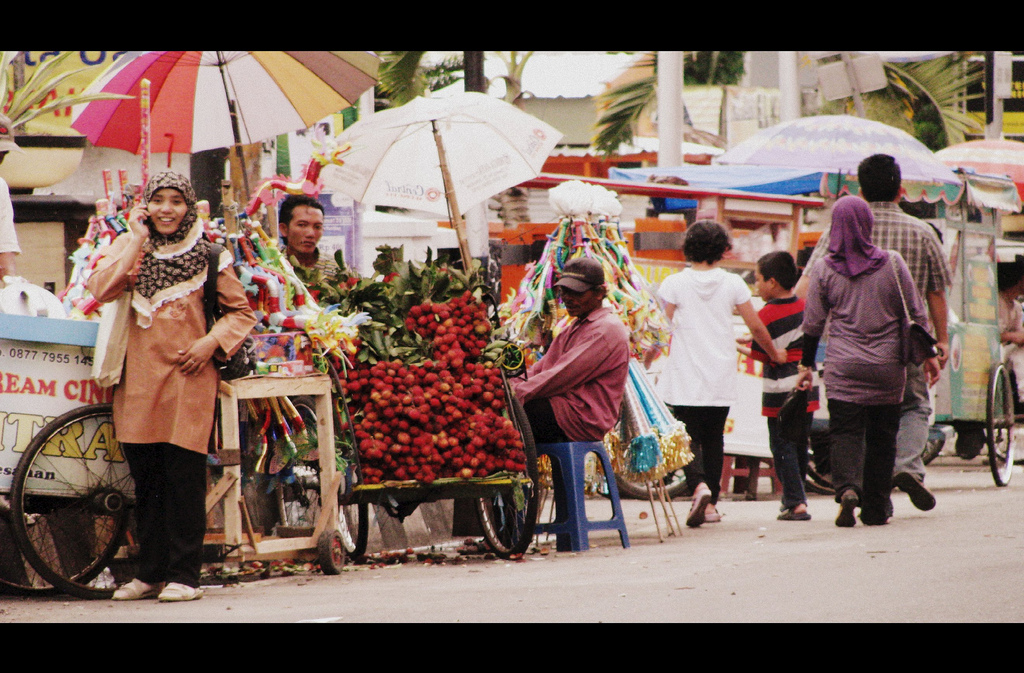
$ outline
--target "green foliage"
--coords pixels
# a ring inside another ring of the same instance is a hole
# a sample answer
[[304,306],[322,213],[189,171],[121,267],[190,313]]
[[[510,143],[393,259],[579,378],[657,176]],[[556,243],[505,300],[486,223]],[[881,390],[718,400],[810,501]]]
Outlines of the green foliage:
[[366,312],[371,320],[358,327],[362,346],[357,355],[358,362],[371,362],[400,360],[415,365],[430,357],[431,346],[418,334],[406,328],[405,319],[413,305],[425,302],[441,304],[469,292],[479,298],[486,285],[481,264],[475,259],[472,270],[468,274],[441,261],[433,260],[430,250],[424,262],[404,261],[404,247],[383,246],[377,247],[378,255],[373,264],[374,278],[364,278],[340,266],[336,275],[308,288],[321,294],[323,304],[336,305],[340,316]]
[[40,105],[61,82],[87,69],[86,67],[60,72],[60,65],[77,52],[71,51],[64,51],[40,64],[24,84],[15,90],[13,79],[13,62],[21,53],[17,51],[2,51],[0,55],[0,103],[15,129],[42,114],[73,105],[85,103],[97,100],[128,99],[133,97],[127,95],[103,93],[89,94],[71,94],[57,97],[44,105]]
[[[653,67],[656,74],[618,86],[598,96],[597,103],[600,111],[593,143],[599,153],[612,154],[622,143],[631,143],[641,116],[657,102],[657,52],[653,52],[637,63],[637,67]],[[739,82],[744,72],[744,51],[698,51],[684,53],[685,62],[683,71],[684,85],[731,85]]]
[[398,107],[429,91],[433,91],[448,86],[462,78],[464,63],[461,55],[453,55],[436,64],[424,64],[423,59],[427,51],[383,51],[378,53],[382,60],[378,73],[377,95],[379,108]]
[[744,75],[744,51],[696,51],[694,52],[684,52],[685,63],[684,70],[684,85],[737,85]]

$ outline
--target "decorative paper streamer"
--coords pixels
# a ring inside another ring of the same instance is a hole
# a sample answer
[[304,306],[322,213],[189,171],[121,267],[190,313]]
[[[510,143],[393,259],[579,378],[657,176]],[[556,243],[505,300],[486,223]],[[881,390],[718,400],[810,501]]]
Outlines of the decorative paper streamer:
[[683,424],[673,417],[666,406],[655,393],[641,364],[635,359],[630,361],[629,372],[619,427],[609,432],[603,439],[615,472],[635,480],[656,481],[690,463],[694,457],[689,447],[690,439]]
[[[609,291],[607,299],[629,330],[634,354],[642,359],[650,350],[667,352],[671,329],[661,307],[632,261],[618,224],[621,206],[615,193],[602,187],[579,181],[568,181],[550,190],[549,200],[554,210],[563,218],[554,232],[550,235],[539,260],[527,268],[525,276],[517,291],[499,308],[499,314],[507,328],[507,336],[540,351],[571,320],[556,301],[552,287],[557,275],[569,260],[581,257],[595,258],[603,265]],[[527,355],[534,359],[539,353],[531,352]]]
[[141,133],[141,155],[142,187],[144,191],[149,180],[150,172],[151,139],[150,136],[151,127],[150,110],[150,81],[144,78],[140,82]]

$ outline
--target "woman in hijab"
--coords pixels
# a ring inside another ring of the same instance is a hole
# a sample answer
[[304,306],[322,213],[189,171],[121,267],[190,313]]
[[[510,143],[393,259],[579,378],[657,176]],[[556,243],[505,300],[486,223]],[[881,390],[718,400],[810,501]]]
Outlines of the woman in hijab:
[[[840,509],[835,525],[848,528],[856,524],[854,509],[861,507],[860,519],[866,526],[888,523],[896,438],[906,374],[903,359],[902,337],[905,314],[900,292],[902,286],[912,319],[927,326],[927,315],[904,260],[898,253],[881,249],[871,243],[873,216],[867,202],[856,196],[844,196],[837,201],[832,212],[829,253],[811,268],[803,325],[805,342],[797,388],[808,388],[812,379],[818,343],[829,320],[824,375],[830,421],[831,457],[831,477]],[[924,362],[930,386],[939,378],[939,366],[936,358]]]
[[205,505],[207,453],[213,422],[219,376],[213,358],[224,359],[237,349],[257,322],[232,265],[232,254],[225,249],[218,261],[217,296],[224,315],[207,331],[203,289],[209,262],[210,244],[197,217],[195,194],[187,178],[169,171],[153,177],[145,189],[146,203],[134,206],[128,217],[131,231],[118,237],[104,250],[86,286],[100,302],[110,302],[130,291],[132,308],[124,367],[113,397],[113,423],[135,484],[140,563],[137,577],[114,592],[115,601],[157,597],[162,601],[194,600],[203,596],[199,584],[206,523]]

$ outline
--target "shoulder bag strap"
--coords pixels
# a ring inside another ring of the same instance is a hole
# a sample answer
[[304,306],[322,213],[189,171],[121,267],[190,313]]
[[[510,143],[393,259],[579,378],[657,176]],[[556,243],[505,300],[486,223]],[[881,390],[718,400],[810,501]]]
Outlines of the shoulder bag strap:
[[212,244],[210,250],[208,262],[208,271],[207,278],[204,284],[204,304],[207,321],[207,329],[210,329],[215,321],[216,315],[215,309],[217,301],[216,288],[219,262],[219,258],[223,247],[217,244]]
[[896,281],[903,306],[908,322],[912,320],[911,319],[909,311],[903,291],[895,261],[895,254],[891,250],[889,254],[891,265]]

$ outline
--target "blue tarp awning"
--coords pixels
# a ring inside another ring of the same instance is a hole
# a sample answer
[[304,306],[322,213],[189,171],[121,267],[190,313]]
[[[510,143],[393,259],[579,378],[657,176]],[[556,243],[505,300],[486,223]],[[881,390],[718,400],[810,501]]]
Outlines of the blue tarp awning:
[[819,194],[822,172],[811,172],[801,169],[735,165],[688,165],[668,168],[609,169],[609,179],[628,181],[648,181],[650,177],[678,177],[693,186],[715,189],[724,189],[783,195]]

